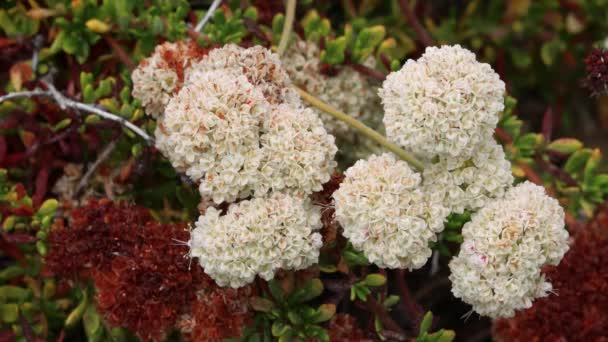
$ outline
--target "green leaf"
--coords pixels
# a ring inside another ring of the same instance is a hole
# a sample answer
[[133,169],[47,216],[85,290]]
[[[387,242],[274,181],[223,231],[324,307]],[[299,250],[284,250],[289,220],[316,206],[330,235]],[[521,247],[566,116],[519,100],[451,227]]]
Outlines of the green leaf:
[[0,281],[5,282],[20,276],[24,274],[24,270],[21,266],[15,265],[9,265],[11,266],[4,267],[0,272]]
[[324,322],[329,320],[335,315],[336,311],[336,306],[333,304],[321,304],[317,310],[316,316],[313,321],[315,323],[319,323]]
[[590,157],[592,153],[591,149],[584,148],[575,152],[569,157],[564,166],[564,171],[572,175],[573,175],[577,172],[585,165],[587,161]]
[[432,325],[433,319],[433,315],[431,311],[429,311],[424,315],[423,319],[420,324],[419,329],[419,335],[423,335],[424,333],[428,333],[429,330]]
[[380,274],[370,274],[368,275],[367,275],[363,282],[364,282],[365,285],[374,287],[378,287],[384,285],[386,282],[386,277]]
[[599,166],[602,156],[600,149],[594,149],[591,154],[585,165],[583,175],[585,184],[591,184],[593,179],[594,174]]
[[321,280],[317,278],[309,280],[304,286],[298,288],[289,296],[288,301],[290,304],[301,303],[306,302],[321,295],[324,290],[324,286]]
[[325,49],[321,52],[320,57],[321,61],[327,63],[334,65],[340,64],[344,61],[345,53],[347,42],[346,37],[342,36],[333,40],[329,40],[326,42]]
[[275,321],[272,325],[271,329],[272,333],[273,336],[278,337],[282,336],[289,332],[292,328],[290,326],[284,323],[279,321]]
[[28,289],[16,286],[9,285],[0,286],[0,302],[23,302],[31,298],[32,292]]
[[370,27],[364,28],[356,37],[353,49],[353,56],[356,61],[360,63],[365,61],[373,52],[376,48],[382,41],[385,37],[386,31],[385,27],[381,25],[377,25]]
[[583,143],[578,140],[573,138],[563,138],[552,141],[547,147],[548,150],[556,151],[562,153],[566,154],[570,154],[578,150],[583,147]]
[[565,44],[561,41],[556,38],[547,42],[542,45],[540,53],[541,55],[541,59],[545,65],[550,66],[555,62],[559,55],[565,48]]
[[96,311],[95,307],[93,305],[89,305],[86,310],[83,316],[83,324],[85,332],[90,341],[99,339],[100,335],[103,331],[101,324],[101,317]]
[[396,295],[390,295],[384,300],[383,305],[384,307],[389,308],[395,305],[400,301],[400,297]]
[[54,214],[57,209],[59,205],[58,201],[55,199],[50,198],[52,199],[49,199],[45,200],[38,210],[37,213],[40,217]]
[[16,322],[19,316],[19,309],[18,304],[10,303],[4,303],[0,304],[0,320],[4,323],[12,323]]

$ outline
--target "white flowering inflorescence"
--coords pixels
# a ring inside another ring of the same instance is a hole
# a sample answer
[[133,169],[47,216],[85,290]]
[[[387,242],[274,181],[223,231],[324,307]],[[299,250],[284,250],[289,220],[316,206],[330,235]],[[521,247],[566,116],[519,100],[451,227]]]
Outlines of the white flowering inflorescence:
[[133,88],[132,93],[133,97],[141,101],[146,113],[151,116],[157,118],[163,113],[166,106],[172,96],[179,91],[184,81],[185,71],[189,68],[191,64],[199,60],[205,55],[206,51],[202,49],[193,41],[178,41],[176,42],[166,42],[156,47],[154,53],[148,58],[141,61],[137,68],[133,71],[132,76]]
[[478,62],[474,54],[458,45],[453,46],[428,47],[423,55],[417,60],[408,60],[401,70],[389,74],[379,93],[385,109],[384,122],[388,138],[427,161],[437,156],[470,157],[480,144],[491,139],[501,112],[504,108],[505,85],[488,64]]
[[[330,76],[324,75],[321,70],[320,52],[318,46],[314,43],[297,38],[290,46],[282,58],[284,67],[294,84],[302,88],[321,100],[357,119],[373,127],[379,125],[380,114],[382,110],[379,97],[367,78],[350,67],[343,67],[336,75]],[[338,120],[315,109],[323,121],[326,129],[335,136],[351,142],[356,136],[356,132],[344,122]],[[375,58],[370,58],[366,64],[375,63]]]
[[514,311],[530,307],[535,298],[546,296],[552,288],[541,273],[541,268],[545,265],[557,265],[568,249],[568,233],[564,226],[564,213],[557,200],[546,195],[544,188],[525,181],[507,192],[504,198],[492,201],[473,215],[471,221],[464,225],[462,232],[464,239],[459,255],[451,260],[449,265],[451,272],[450,279],[453,285],[452,291],[455,296],[472,305],[476,312],[493,318],[514,316]]
[[[183,87],[170,101],[163,116],[159,118],[156,133],[156,146],[169,160],[176,169],[185,173],[195,181],[200,182],[199,191],[203,197],[211,197],[215,203],[230,202],[252,195],[263,196],[270,191],[283,191],[306,194],[318,191],[329,178],[335,167],[334,157],[337,150],[333,137],[326,132],[321,121],[313,111],[302,106],[298,97],[290,100],[289,79],[281,68],[277,56],[260,47],[245,49],[232,45],[213,50],[189,71]],[[286,102],[280,102],[284,94]]]
[[226,201],[230,202],[247,195],[258,176],[257,171],[261,157],[259,149],[259,132],[263,114],[271,109],[260,91],[249,83],[245,76],[218,70],[207,72],[198,72],[190,76],[197,82],[189,82],[169,103],[164,114],[157,124],[156,134],[156,146],[169,160],[174,168],[185,173],[194,180],[200,180],[200,191],[202,196],[211,196],[216,203]]
[[[301,102],[299,96],[295,90],[290,87],[291,81],[288,75],[282,65],[278,55],[261,46],[254,46],[246,49],[234,44],[227,44],[222,47],[211,50],[200,62],[193,65],[191,71],[198,71],[223,70],[227,72],[236,72],[241,73],[246,76],[249,82],[262,91],[267,101],[274,105],[276,104],[287,103],[295,107],[300,106]],[[189,73],[187,71],[186,82],[190,81]]]
[[270,191],[288,190],[307,194],[322,190],[322,185],[330,180],[330,176],[337,164],[333,159],[337,151],[333,136],[327,134],[319,117],[310,108],[294,108],[288,105],[280,105],[269,112],[265,118],[260,139],[262,154],[259,179],[255,185],[255,195],[262,195]]
[[481,208],[489,201],[494,198],[501,198],[513,182],[510,163],[506,158],[502,147],[493,140],[488,140],[480,145],[475,153],[471,158],[465,157],[439,157],[437,162],[426,164],[423,174],[425,192],[442,199],[444,206],[450,208],[452,212],[461,213],[465,210],[476,210]]
[[211,207],[199,219],[189,241],[191,257],[197,257],[204,270],[221,286],[240,287],[252,282],[257,275],[266,280],[272,279],[277,269],[296,270],[307,268],[317,262],[322,241],[320,234],[316,231],[322,227],[320,209],[312,205],[309,200],[281,193],[275,193],[267,198],[256,198],[231,205],[226,214],[222,216],[220,211]]
[[432,253],[428,243],[436,240],[436,234],[444,229],[444,220],[449,213],[447,209],[427,196],[421,189],[421,176],[410,169],[406,162],[395,159],[391,153],[378,156],[372,156],[367,160],[360,160],[345,172],[345,179],[333,196],[335,201],[336,217],[344,230],[344,234],[356,249],[363,251],[369,261],[381,267],[417,269],[423,266]]

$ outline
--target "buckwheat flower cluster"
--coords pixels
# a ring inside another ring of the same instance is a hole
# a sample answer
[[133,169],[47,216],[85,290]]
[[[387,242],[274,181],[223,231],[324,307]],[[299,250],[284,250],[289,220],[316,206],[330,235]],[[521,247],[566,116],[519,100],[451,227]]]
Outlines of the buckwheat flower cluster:
[[249,82],[261,90],[267,101],[272,104],[288,103],[294,106],[300,106],[301,102],[299,96],[295,90],[289,87],[291,80],[282,65],[278,55],[261,46],[254,46],[246,49],[234,44],[228,44],[212,50],[199,62],[194,64],[190,70],[186,75],[186,81],[190,81],[190,77],[192,71],[209,71],[214,70],[235,71],[244,74],[247,78]]
[[281,105],[270,111],[264,121],[260,140],[263,155],[260,165],[260,178],[256,184],[255,193],[263,195],[269,191],[289,190],[309,194],[313,192],[322,190],[322,184],[328,182],[333,171],[337,164],[333,158],[337,151],[333,136],[327,134],[319,117],[309,108],[294,108],[288,105]]
[[510,163],[506,158],[502,147],[492,139],[482,143],[472,157],[440,157],[436,163],[430,163],[426,165],[423,174],[425,192],[441,198],[445,207],[450,208],[450,212],[462,213],[466,210],[476,210],[481,208],[493,198],[501,198],[513,182]]
[[[373,85],[360,73],[349,67],[344,67],[335,75],[329,76],[322,73],[321,69],[320,52],[317,44],[297,38],[290,46],[282,58],[284,67],[294,84],[304,89],[316,97],[355,118],[373,127],[379,125],[379,115],[382,111],[380,100]],[[325,128],[334,136],[350,141],[355,140],[356,132],[345,123],[327,115],[321,113],[318,109],[314,109],[323,120]],[[370,58],[365,64],[373,68],[374,58]]]
[[255,198],[230,205],[226,214],[222,216],[220,211],[210,207],[197,221],[189,242],[191,256],[197,258],[207,274],[213,278],[219,286],[229,286],[237,288],[252,282],[257,275],[266,280],[272,279],[277,269],[297,270],[306,268],[317,262],[321,245],[321,236],[317,231],[322,227],[320,210],[312,205],[309,200],[277,192],[266,198]]
[[260,90],[253,86],[244,75],[227,72],[222,69],[208,72],[197,72],[189,78],[196,81],[190,82],[170,101],[163,116],[158,122],[156,132],[156,146],[169,160],[174,168],[185,173],[194,180],[200,180],[199,190],[202,196],[211,196],[216,203],[224,201],[232,201],[249,194],[248,190],[258,177],[258,165],[261,155],[259,148],[259,128],[263,113],[271,109]]
[[156,47],[152,56],[141,61],[137,68],[132,73],[133,88],[132,93],[133,97],[141,101],[146,113],[156,118],[161,115],[170,99],[181,87],[184,81],[185,71],[192,63],[201,59],[207,52],[202,49],[193,41],[178,41],[176,42],[166,42]]
[[388,138],[399,145],[424,159],[429,160],[436,156],[467,157],[472,155],[481,143],[491,139],[500,114],[504,108],[503,98],[506,86],[488,64],[477,62],[474,54],[458,45],[453,46],[428,47],[423,55],[417,60],[408,60],[401,70],[389,74],[379,92],[385,111],[384,122]]
[[387,153],[379,156],[373,155],[367,160],[360,160],[345,172],[345,178],[340,187],[334,194],[336,217],[344,230],[343,234],[355,248],[362,251],[369,261],[381,267],[417,269],[423,266],[432,253],[428,243],[436,240],[436,233],[442,231],[444,220],[449,213],[447,209],[427,196],[422,190],[420,174],[412,171],[406,162],[397,159],[391,154]]
[[333,137],[326,132],[321,121],[313,111],[302,106],[298,95],[289,86],[289,78],[281,67],[278,56],[261,47],[243,49],[233,44],[212,51],[198,63],[189,68],[183,88],[170,100],[163,115],[158,119],[156,133],[156,146],[169,160],[174,167],[199,183],[199,191],[203,197],[212,199],[215,203],[230,202],[252,195],[264,196],[270,191],[284,191],[294,193],[309,194],[320,189],[329,178],[336,165],[333,159],[337,151]]
[[546,265],[557,265],[567,250],[569,237],[564,225],[564,213],[557,200],[546,195],[544,188],[526,181],[510,189],[503,199],[494,200],[479,210],[463,228],[462,233],[464,240],[458,256],[452,259],[449,265],[451,271],[452,291],[455,296],[472,305],[476,312],[493,318],[514,316],[515,310],[529,308],[535,298],[544,297],[553,288],[541,273],[541,268]]

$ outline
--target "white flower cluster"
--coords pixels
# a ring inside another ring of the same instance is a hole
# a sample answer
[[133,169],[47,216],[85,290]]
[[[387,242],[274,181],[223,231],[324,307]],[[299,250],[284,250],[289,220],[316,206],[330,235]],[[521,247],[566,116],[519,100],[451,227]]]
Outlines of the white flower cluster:
[[493,140],[489,140],[481,144],[472,158],[452,157],[439,157],[438,162],[427,164],[423,172],[425,192],[442,199],[444,206],[450,208],[451,212],[462,213],[466,210],[476,210],[482,208],[490,199],[503,197],[504,193],[512,184],[514,180],[511,171],[511,164],[506,158],[502,147]]
[[[261,46],[254,46],[246,49],[234,44],[227,44],[220,48],[213,49],[199,63],[195,63],[191,69],[197,71],[223,70],[227,72],[235,72],[240,73],[246,76],[249,82],[262,91],[267,101],[274,105],[282,103],[287,103],[297,107],[301,105],[300,97],[295,90],[290,87],[291,81],[286,71],[282,65],[278,55]],[[188,81],[190,73],[187,71],[186,81]]]
[[201,59],[205,52],[197,46],[195,42],[178,41],[176,42],[166,42],[156,47],[152,56],[141,61],[137,68],[132,73],[133,88],[132,93],[133,97],[141,101],[146,113],[156,118],[161,115],[170,99],[181,87],[184,80],[184,69],[188,68],[191,64]]
[[526,181],[507,191],[504,198],[492,201],[473,215],[471,221],[464,226],[462,233],[465,240],[457,257],[453,258],[449,265],[451,272],[450,279],[453,284],[452,293],[472,305],[474,310],[480,314],[494,317],[513,317],[515,310],[531,307],[534,298],[546,296],[552,288],[541,273],[541,268],[545,265],[557,265],[568,249],[568,234],[564,227],[564,213],[557,200],[547,196],[543,188]]
[[395,159],[393,155],[388,153],[378,156],[370,156],[368,160],[360,160],[345,172],[345,178],[340,187],[334,194],[336,217],[344,229],[343,233],[356,249],[363,251],[369,261],[381,267],[417,269],[423,266],[432,253],[428,243],[436,240],[436,233],[442,231],[444,220],[450,212],[439,203],[435,202],[422,191],[420,174],[413,172],[406,162]]
[[267,198],[256,198],[231,205],[226,214],[222,216],[219,211],[212,207],[197,221],[189,243],[191,256],[198,257],[202,268],[221,286],[240,287],[252,282],[257,274],[265,280],[272,279],[277,269],[304,269],[317,262],[320,248],[322,244],[321,235],[316,231],[322,227],[320,210],[311,205],[309,200],[297,198],[286,194],[275,193]]
[[334,158],[337,151],[333,136],[327,134],[320,120],[313,111],[302,106],[298,96],[289,86],[289,79],[282,69],[277,56],[260,47],[244,49],[232,44],[212,51],[188,71],[184,86],[170,101],[163,116],[159,118],[156,133],[156,147],[170,160],[173,166],[200,183],[199,190],[202,196],[212,198],[216,203],[231,202],[250,195],[263,196],[270,191],[284,191],[307,194],[320,190],[323,184],[328,180],[336,165]]
[[466,157],[471,156],[482,143],[491,139],[500,114],[504,108],[503,98],[506,86],[488,64],[478,62],[472,52],[457,46],[428,47],[423,55],[417,60],[408,60],[400,71],[389,74],[379,93],[385,109],[384,122],[388,139],[426,160],[439,156]]
[[202,196],[210,196],[217,204],[225,201],[232,202],[238,198],[249,195],[253,183],[259,178],[258,169],[261,156],[259,145],[260,141],[259,133],[262,116],[271,108],[259,89],[250,84],[245,76],[219,70],[206,72],[197,72],[191,78],[197,82],[189,82],[169,103],[164,114],[158,121],[156,132],[156,146],[169,160],[174,168],[185,173],[194,180],[200,181],[199,189]]
[[[308,197],[312,192],[321,190],[336,166],[334,159],[337,150],[333,136],[329,135],[315,112],[303,106],[296,91],[290,87],[290,80],[277,55],[259,46],[246,49],[231,44],[212,50],[201,59],[185,58],[181,50],[186,43],[168,43],[159,46],[151,58],[143,62],[133,74],[135,86],[134,95],[140,99],[148,112],[157,118],[156,146],[179,172],[183,172],[199,184],[199,191],[206,204],[231,203],[226,214],[212,206],[200,208],[205,212],[199,219],[189,241],[192,257],[197,257],[204,270],[221,286],[240,287],[252,281],[258,275],[267,280],[271,279],[277,269],[299,269],[308,267],[317,261],[322,242],[320,233],[314,232],[321,227],[320,209],[312,205]],[[234,202],[252,195],[256,197],[238,203]]]
[[[350,67],[344,67],[334,76],[328,76],[323,74],[320,69],[320,52],[318,46],[314,43],[297,38],[290,46],[282,57],[284,67],[294,84],[304,89],[322,101],[371,126],[379,125],[380,114],[382,110],[379,97],[368,79]],[[328,115],[320,113],[318,109],[313,110],[318,111],[326,129],[336,137],[349,141],[353,141],[357,134],[350,126]],[[371,58],[365,64],[375,63],[375,58]]]
[[337,151],[333,136],[327,134],[319,117],[309,108],[302,108],[296,109],[288,105],[279,105],[267,115],[263,125],[260,140],[262,155],[259,178],[256,183],[255,191],[256,195],[261,195],[271,191],[288,190],[309,194],[313,192],[322,190],[322,185],[328,181],[334,169],[337,165],[333,158]]

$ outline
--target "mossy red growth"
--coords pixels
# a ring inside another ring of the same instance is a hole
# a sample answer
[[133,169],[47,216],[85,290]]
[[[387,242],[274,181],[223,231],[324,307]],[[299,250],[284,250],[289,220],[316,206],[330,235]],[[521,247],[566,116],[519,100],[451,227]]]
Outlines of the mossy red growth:
[[46,266],[55,274],[82,280],[90,277],[96,285],[98,311],[110,326],[119,326],[127,328],[144,340],[161,340],[175,325],[177,318],[196,300],[196,291],[202,288],[215,288],[215,283],[195,264],[191,268],[187,245],[181,241],[189,241],[189,233],[184,224],[164,225],[154,221],[146,208],[123,202],[117,204],[107,200],[92,200],[85,206],[71,210],[70,226],[59,225],[49,234],[50,251],[46,258]]
[[583,82],[584,86],[591,91],[592,95],[596,96],[608,92],[608,51],[596,48],[593,48],[589,54],[584,60],[587,74]]
[[578,233],[574,244],[558,266],[547,270],[545,274],[552,283],[554,294],[536,301],[531,308],[517,313],[514,318],[497,320],[494,324],[494,338],[500,341],[608,341],[608,206],[604,206],[593,221],[582,231]]
[[126,327],[144,340],[162,340],[175,323],[180,314],[195,300],[195,293],[198,288],[213,286],[212,280],[205,275],[199,266],[190,267],[190,262],[187,257],[188,247],[175,241],[186,241],[190,236],[184,225],[164,225],[154,222],[148,222],[143,229],[146,233],[145,241],[135,247],[132,256],[117,256],[112,261],[110,269],[106,271],[94,272],[93,277],[97,293],[98,310],[105,318],[106,322],[112,326]]
[[371,339],[367,338],[364,332],[359,328],[359,324],[356,319],[352,316],[347,314],[337,314],[331,319],[327,330],[329,334],[329,339],[331,342],[352,341],[372,341]]
[[55,226],[49,235],[48,240],[50,250],[45,259],[46,267],[57,275],[73,279],[89,277],[90,270],[108,270],[113,258],[118,255],[132,255],[134,247],[142,242],[146,234],[143,228],[146,223],[152,219],[147,209],[124,202],[116,204],[108,200],[92,200],[85,206],[73,209],[70,213],[70,220],[68,228],[61,224]]
[[216,286],[199,291],[197,295],[197,300],[193,302],[190,308],[190,312],[183,316],[178,324],[179,327],[187,341],[220,341],[228,338],[241,336],[245,327],[249,325],[253,320],[254,314],[249,305],[249,299],[253,294],[253,287],[250,286],[237,289],[227,288],[220,288]]

